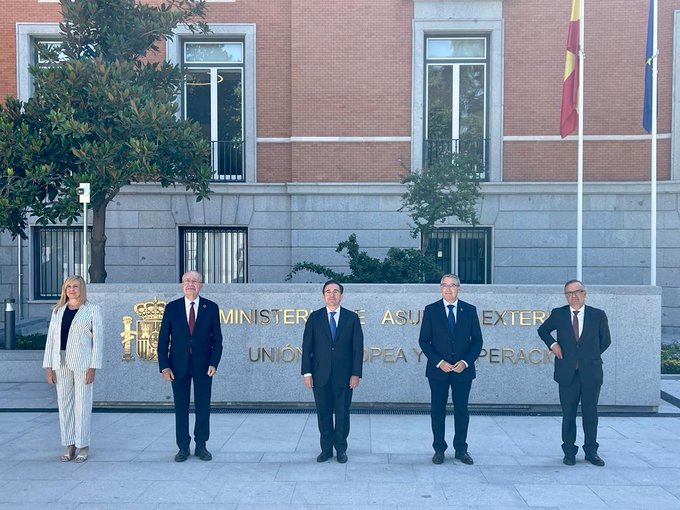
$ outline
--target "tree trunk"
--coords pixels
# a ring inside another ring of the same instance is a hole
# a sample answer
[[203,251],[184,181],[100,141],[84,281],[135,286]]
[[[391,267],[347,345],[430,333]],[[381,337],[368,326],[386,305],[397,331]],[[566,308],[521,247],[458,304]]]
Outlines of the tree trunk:
[[93,220],[91,240],[91,258],[89,270],[90,280],[91,283],[104,283],[106,279],[105,260],[105,251],[106,237],[105,233],[106,213],[106,200],[95,202],[92,208]]
[[422,255],[425,256],[428,248],[429,242],[431,235],[421,230],[420,232],[421,240],[421,245],[420,250]]

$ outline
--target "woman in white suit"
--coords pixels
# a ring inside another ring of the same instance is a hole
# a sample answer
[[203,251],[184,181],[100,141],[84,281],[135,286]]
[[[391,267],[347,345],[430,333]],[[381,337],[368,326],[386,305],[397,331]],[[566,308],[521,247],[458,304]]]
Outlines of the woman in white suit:
[[58,401],[61,441],[66,448],[60,459],[63,463],[72,460],[79,463],[86,461],[89,454],[91,417],[93,397],[93,384],[96,370],[102,366],[103,344],[103,337],[101,315],[99,306],[87,301],[85,280],[79,276],[69,276],[63,283],[60,299],[53,308],[47,338],[43,362],[48,383],[56,385]]

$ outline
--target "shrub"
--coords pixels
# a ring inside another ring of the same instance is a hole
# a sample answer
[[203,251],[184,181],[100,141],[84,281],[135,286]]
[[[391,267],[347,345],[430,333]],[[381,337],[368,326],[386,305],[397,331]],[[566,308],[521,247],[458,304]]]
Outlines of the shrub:
[[675,343],[663,345],[661,347],[661,374],[680,374],[680,343],[676,342]]
[[42,350],[45,348],[46,340],[46,334],[33,334],[24,336],[17,335],[16,340],[16,349],[21,350]]

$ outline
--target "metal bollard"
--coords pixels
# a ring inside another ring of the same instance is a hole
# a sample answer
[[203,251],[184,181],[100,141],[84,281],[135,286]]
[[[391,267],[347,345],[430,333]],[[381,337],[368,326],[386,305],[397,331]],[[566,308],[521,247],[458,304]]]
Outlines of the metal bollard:
[[15,318],[15,299],[8,298],[10,299],[5,299],[4,329],[5,333],[5,342],[4,346],[6,350],[15,349],[16,345]]

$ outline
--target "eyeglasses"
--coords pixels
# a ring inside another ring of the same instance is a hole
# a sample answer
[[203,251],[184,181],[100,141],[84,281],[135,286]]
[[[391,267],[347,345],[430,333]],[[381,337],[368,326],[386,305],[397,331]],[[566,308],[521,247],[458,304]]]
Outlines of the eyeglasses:
[[570,292],[565,291],[565,296],[570,297],[577,297],[583,294],[585,294],[585,290],[578,290],[574,291],[570,291]]
[[441,284],[439,285],[443,288],[446,288],[451,289],[461,287],[459,286],[461,285],[453,283],[455,284]]

